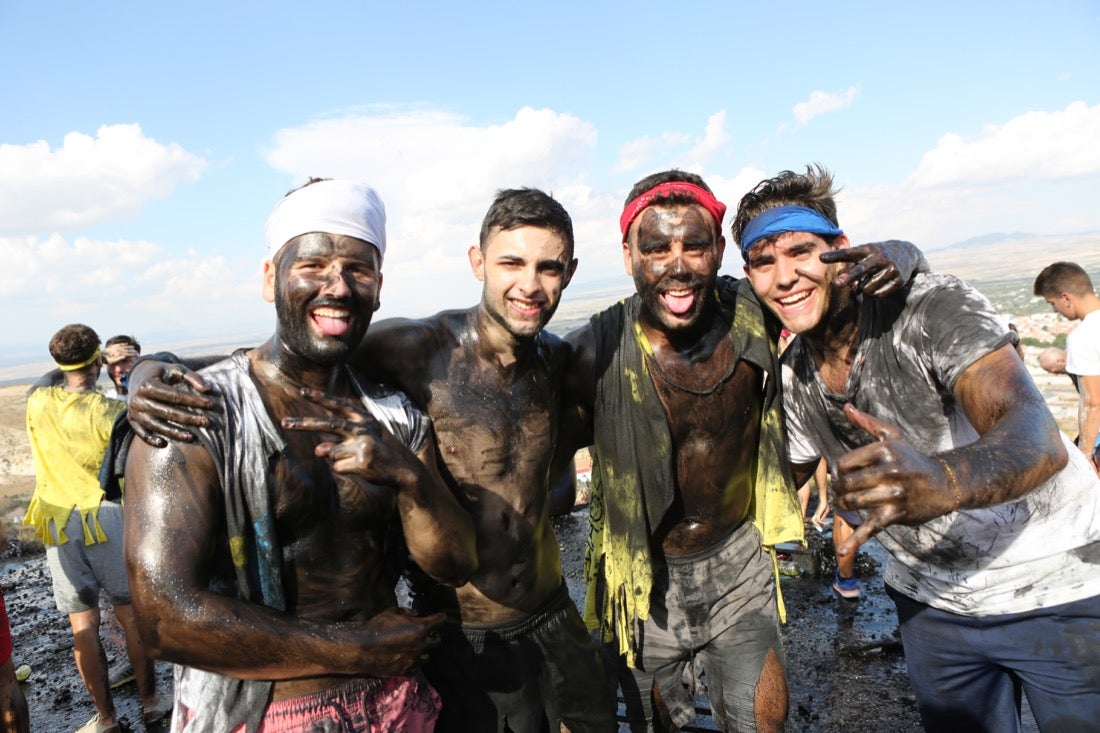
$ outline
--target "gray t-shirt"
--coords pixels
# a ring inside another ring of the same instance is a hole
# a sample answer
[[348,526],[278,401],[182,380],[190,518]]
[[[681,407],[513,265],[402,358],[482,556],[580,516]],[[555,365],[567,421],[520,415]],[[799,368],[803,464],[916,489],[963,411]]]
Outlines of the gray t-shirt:
[[[906,294],[862,301],[861,340],[842,395],[830,391],[821,380],[807,347],[796,337],[784,355],[784,403],[789,434],[789,458],[797,464],[823,457],[830,462],[873,439],[849,423],[842,413],[844,402],[898,426],[907,440],[924,454],[934,454],[977,441],[979,437],[952,393],[957,379],[971,364],[1017,338],[1000,323],[991,304],[973,288],[949,275],[919,274]],[[898,591],[928,605],[964,615],[982,616],[1021,612],[1100,595],[1100,573],[1095,562],[1100,559],[1100,482],[1081,453],[1062,435],[1070,460],[1064,469],[1019,500],[977,510],[961,510],[914,527],[894,525],[876,535],[891,554],[885,580]]]

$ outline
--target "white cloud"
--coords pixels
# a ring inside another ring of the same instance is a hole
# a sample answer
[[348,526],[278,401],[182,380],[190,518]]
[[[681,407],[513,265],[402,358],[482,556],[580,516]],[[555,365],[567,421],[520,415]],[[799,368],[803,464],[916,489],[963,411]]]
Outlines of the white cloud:
[[793,109],[794,116],[799,125],[804,125],[814,118],[825,114],[850,107],[853,103],[860,90],[860,85],[855,85],[841,92],[833,92],[813,91],[807,101],[797,103]]
[[46,140],[24,145],[0,144],[0,220],[4,235],[43,234],[95,224],[138,209],[147,202],[169,196],[178,183],[197,180],[207,163],[174,143],[165,145],[143,135],[140,125],[101,125],[94,138],[79,132],[67,133],[60,148],[51,149]]
[[[709,116],[701,137],[694,138],[690,135],[678,132],[665,132],[655,136],[645,136],[626,143],[621,147],[618,161],[612,169],[613,173],[630,172],[648,165],[656,170],[674,166],[682,169],[696,171],[701,170],[710,158],[729,142],[730,137],[726,129],[726,110],[721,110]],[[687,152],[680,152],[685,146],[695,142]],[[650,164],[655,158],[663,162]]]
[[26,344],[48,339],[53,330],[69,322],[88,322],[105,338],[117,332],[135,333],[141,341],[153,334],[197,334],[219,336],[270,321],[268,305],[261,300],[259,270],[241,263],[230,264],[216,252],[173,257],[151,242],[101,241],[80,237],[70,241],[56,233],[42,240],[33,236],[0,239],[0,260],[11,265],[0,272],[0,308],[6,313],[21,313],[23,317],[8,323],[6,335],[10,342]]
[[729,142],[730,137],[726,129],[726,119],[727,115],[725,110],[721,110],[708,118],[703,137],[688,153],[688,158],[691,162],[691,166],[695,168],[702,168],[709,159]]
[[547,109],[524,108],[501,124],[475,125],[465,117],[433,109],[390,108],[319,121],[277,132],[265,157],[272,166],[300,180],[310,175],[359,178],[375,184],[387,205],[388,243],[382,315],[424,315],[439,309],[439,302],[455,306],[475,303],[480,289],[469,271],[465,250],[477,241],[481,221],[497,189],[530,185],[550,192],[566,206],[579,229],[582,224],[576,206],[585,198],[586,159],[598,140],[595,126],[574,116]]
[[627,172],[637,170],[649,164],[650,160],[660,151],[678,148],[690,142],[690,136],[680,133],[666,132],[656,136],[645,136],[629,142],[622,146],[618,161],[612,170],[613,173]]
[[1063,109],[1052,112],[1035,111],[1027,112],[1001,125],[986,125],[977,139],[969,139],[956,133],[944,134],[935,149],[925,154],[912,177],[912,183],[917,186],[962,185],[966,186],[1029,179],[1047,180],[1100,174],[1100,105],[1090,106],[1080,100]]

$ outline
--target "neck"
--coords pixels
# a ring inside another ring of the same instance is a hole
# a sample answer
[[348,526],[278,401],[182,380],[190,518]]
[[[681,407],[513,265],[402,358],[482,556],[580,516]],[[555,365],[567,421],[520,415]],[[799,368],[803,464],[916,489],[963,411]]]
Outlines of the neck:
[[515,336],[489,315],[483,307],[479,306],[471,310],[467,319],[467,345],[479,359],[503,369],[513,368],[529,359],[537,351],[537,336],[532,338],[523,338]]
[[1094,294],[1082,298],[1079,302],[1080,319],[1100,309],[1100,298]]
[[69,392],[75,393],[90,392],[95,391],[95,387],[98,376],[98,373],[84,369],[64,373],[65,382],[64,389]]
[[801,335],[820,364],[851,366],[860,341],[860,312],[862,300],[846,289],[835,288],[829,311],[817,328]]
[[251,358],[255,374],[266,380],[276,380],[286,385],[309,388],[332,394],[343,394],[346,390],[346,371],[343,362],[332,365],[319,364],[293,352],[276,335],[252,352]]

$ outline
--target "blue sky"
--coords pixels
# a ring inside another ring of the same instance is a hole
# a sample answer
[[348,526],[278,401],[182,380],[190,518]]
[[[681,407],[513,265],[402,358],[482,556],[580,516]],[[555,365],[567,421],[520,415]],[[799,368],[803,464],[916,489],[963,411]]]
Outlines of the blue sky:
[[[270,332],[274,310],[259,297],[264,221],[279,197],[310,175],[370,180],[385,199],[390,221],[382,316],[419,315],[475,303],[479,292],[465,256],[495,189],[531,184],[552,191],[573,214],[580,265],[572,290],[623,275],[617,216],[634,180],[672,165],[701,173],[730,208],[760,179],[816,161],[830,168],[844,188],[839,200],[841,223],[855,242],[902,236],[930,250],[991,232],[1076,233],[1100,230],[1100,2],[869,3],[675,3],[187,2],[44,3],[0,1],[2,115],[0,122],[0,288],[5,362],[44,354],[49,335],[67,322],[86,321],[104,337],[125,331],[153,349],[192,340],[255,339]],[[740,272],[739,256],[731,249],[724,269]]]

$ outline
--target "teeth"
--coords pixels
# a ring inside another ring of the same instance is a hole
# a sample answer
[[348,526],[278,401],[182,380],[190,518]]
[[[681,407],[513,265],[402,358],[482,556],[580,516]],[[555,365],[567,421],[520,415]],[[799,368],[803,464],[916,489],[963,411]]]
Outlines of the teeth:
[[786,306],[793,305],[803,301],[810,297],[810,292],[804,292],[785,298],[781,298],[776,301],[781,305]]
[[667,294],[676,297],[684,297],[691,294],[693,291],[689,289],[685,290],[670,290],[666,291]]
[[349,310],[327,307],[322,307],[314,310],[313,314],[317,316],[328,318],[345,318],[349,316]]

